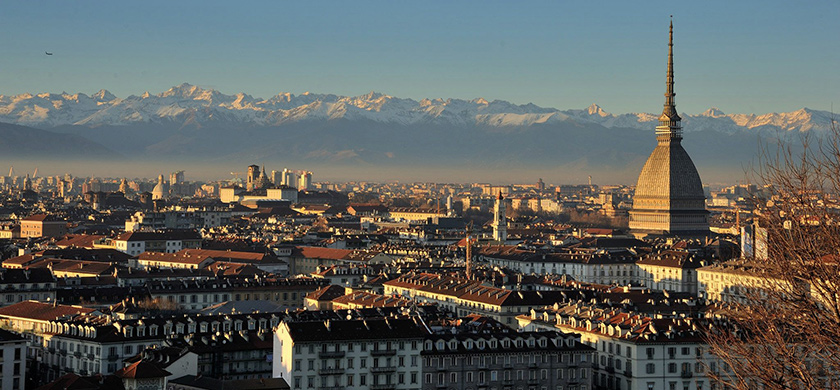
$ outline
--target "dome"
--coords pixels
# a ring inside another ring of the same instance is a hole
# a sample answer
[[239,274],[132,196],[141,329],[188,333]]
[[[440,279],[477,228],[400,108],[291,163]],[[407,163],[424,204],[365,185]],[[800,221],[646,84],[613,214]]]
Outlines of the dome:
[[[668,200],[699,200],[704,201],[705,198],[699,173],[690,157],[680,143],[672,142],[666,144],[660,143],[651,154],[643,167],[637,182],[635,197],[637,201],[643,201],[649,198]],[[668,204],[672,208],[678,205]]]
[[152,199],[156,200],[157,199],[162,199],[164,198],[165,190],[165,186],[162,174],[159,178],[158,182],[152,191]]

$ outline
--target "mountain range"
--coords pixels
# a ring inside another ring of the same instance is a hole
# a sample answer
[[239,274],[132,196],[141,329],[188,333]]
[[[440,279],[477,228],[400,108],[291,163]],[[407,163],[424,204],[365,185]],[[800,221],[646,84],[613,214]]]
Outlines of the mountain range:
[[[655,143],[653,133],[659,114],[641,113],[611,114],[594,104],[585,109],[562,110],[500,101],[447,99],[405,99],[374,92],[356,97],[307,93],[296,95],[284,92],[264,100],[242,93],[231,95],[183,83],[161,93],[118,98],[104,89],[91,95],[80,93],[0,95],[0,121],[87,139],[105,147],[92,154],[108,159],[117,154],[137,161],[152,160],[193,161],[222,164],[261,162],[329,167],[337,164],[375,170],[386,165],[416,168],[456,166],[468,170],[507,169],[538,169],[559,174],[564,171],[590,171],[624,177],[631,183]],[[682,114],[686,140],[684,144],[702,172],[743,174],[743,166],[752,159],[764,137],[809,132],[823,133],[830,128],[831,113],[805,108],[788,113],[754,114],[726,114],[714,108],[697,115]],[[651,108],[660,106],[660,101],[651,101]]]

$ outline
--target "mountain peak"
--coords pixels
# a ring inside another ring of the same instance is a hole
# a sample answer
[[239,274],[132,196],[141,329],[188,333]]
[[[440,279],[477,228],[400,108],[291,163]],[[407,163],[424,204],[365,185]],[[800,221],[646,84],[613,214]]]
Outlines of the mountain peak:
[[168,90],[158,95],[160,97],[177,97],[195,100],[210,100],[221,94],[213,89],[207,89],[187,83],[183,83],[179,85],[172,87]]
[[97,92],[91,96],[93,98],[100,101],[111,101],[117,98],[116,97],[116,96],[104,89],[102,89]]
[[587,108],[588,115],[595,115],[599,116],[604,117],[608,116],[609,114],[603,110],[600,106],[594,103]]
[[361,98],[367,100],[376,100],[383,97],[390,97],[386,95],[378,92],[372,91],[370,91],[370,92],[364,95],[358,96]]
[[710,117],[716,118],[721,117],[723,117],[727,115],[721,110],[715,107],[712,107],[707,110],[700,115]]

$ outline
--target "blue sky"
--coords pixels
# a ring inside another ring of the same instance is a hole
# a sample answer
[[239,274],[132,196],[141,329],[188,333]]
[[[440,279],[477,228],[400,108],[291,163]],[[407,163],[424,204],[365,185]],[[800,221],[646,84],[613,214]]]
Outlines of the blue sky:
[[5,1],[0,8],[0,94],[10,95],[25,92],[94,92],[104,87],[119,97],[146,92],[158,93],[184,81],[230,94],[241,92],[266,98],[281,92],[310,92],[360,95],[373,90],[404,98],[487,98],[559,108],[583,108],[595,102],[610,112],[659,112],[663,98],[668,17],[674,14],[677,101],[680,112],[699,113],[714,105],[728,113],[758,113],[792,111],[802,107],[827,110],[840,103],[840,1],[769,1],[605,2],[385,1],[273,2],[151,1],[133,2]]

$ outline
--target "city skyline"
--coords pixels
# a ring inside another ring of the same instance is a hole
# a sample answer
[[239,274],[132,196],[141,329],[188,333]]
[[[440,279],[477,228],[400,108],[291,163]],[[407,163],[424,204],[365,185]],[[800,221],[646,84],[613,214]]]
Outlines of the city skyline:
[[532,3],[528,7],[503,3],[427,3],[426,7],[376,3],[252,3],[251,8],[188,2],[177,3],[103,4],[87,7],[57,2],[3,4],[6,20],[0,30],[15,38],[4,44],[6,55],[0,62],[8,77],[0,78],[0,94],[50,92],[89,93],[105,88],[121,98],[146,91],[156,93],[185,82],[231,94],[242,92],[265,99],[279,93],[331,93],[354,96],[374,91],[417,100],[425,98],[496,99],[561,109],[585,107],[595,102],[609,112],[656,112],[650,103],[660,97],[664,41],[660,33],[672,13],[676,24],[679,101],[681,110],[695,114],[715,106],[728,113],[762,113],[792,111],[804,107],[832,111],[839,79],[834,70],[839,58],[830,37],[838,35],[837,9],[828,2],[793,3],[634,4],[612,3],[598,7],[570,4]]

